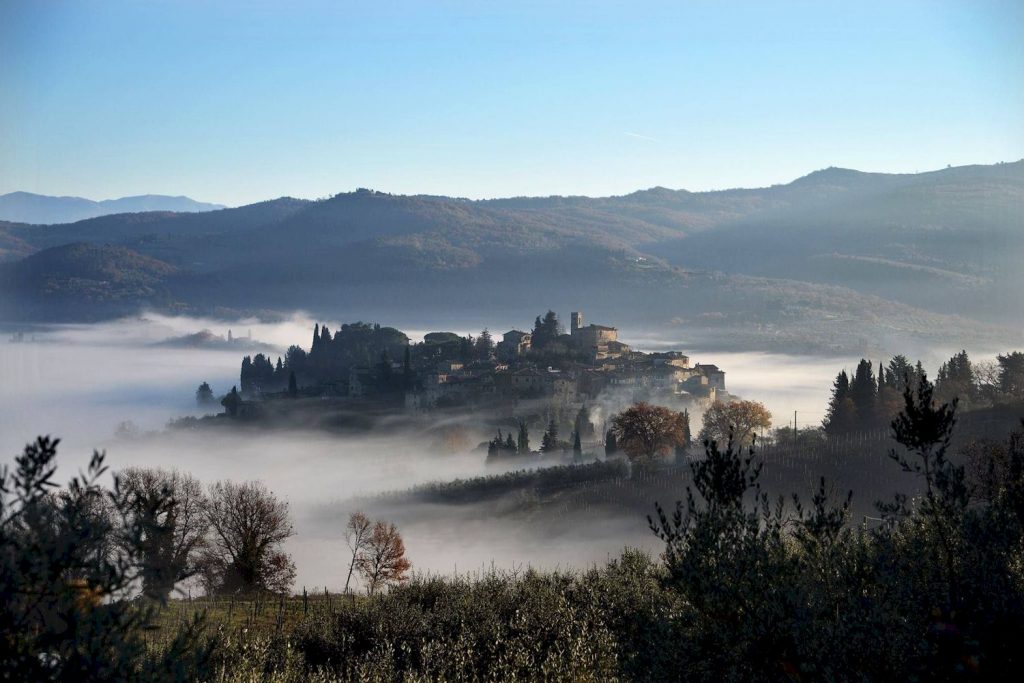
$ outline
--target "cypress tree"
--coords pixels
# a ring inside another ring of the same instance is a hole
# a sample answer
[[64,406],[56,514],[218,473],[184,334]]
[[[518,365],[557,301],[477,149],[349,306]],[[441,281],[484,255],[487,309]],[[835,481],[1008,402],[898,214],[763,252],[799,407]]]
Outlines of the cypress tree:
[[403,366],[403,381],[405,389],[411,389],[413,382],[413,376],[411,360],[411,346],[407,344],[404,351]]
[[517,447],[518,453],[524,455],[529,453],[530,449],[528,428],[525,421],[520,421],[519,426],[519,431],[517,443]]
[[237,416],[240,407],[242,403],[242,399],[239,395],[237,388],[233,386],[230,392],[222,399],[221,403],[225,408],[226,414],[232,417]]
[[609,430],[606,435],[605,446],[605,451],[606,457],[613,456],[618,453],[617,440],[613,430]]
[[242,361],[240,375],[240,382],[242,393],[247,394],[252,391],[254,382],[252,357],[248,356],[245,356]]
[[543,436],[541,450],[544,452],[550,452],[557,449],[558,445],[558,429],[555,420],[552,418]]
[[574,429],[580,434],[581,438],[584,433],[590,434],[592,430],[588,412],[585,404],[582,405],[577,413],[574,424]]

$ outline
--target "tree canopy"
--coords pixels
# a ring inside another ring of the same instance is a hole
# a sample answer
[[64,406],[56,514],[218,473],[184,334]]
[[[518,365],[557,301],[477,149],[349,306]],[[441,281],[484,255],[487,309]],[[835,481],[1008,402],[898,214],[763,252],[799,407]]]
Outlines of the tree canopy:
[[688,430],[688,415],[660,406],[655,406],[645,402],[639,402],[613,418],[612,432],[616,446],[624,451],[632,460],[647,460],[668,454],[678,446],[687,446],[686,437]]
[[701,441],[714,441],[723,444],[732,439],[737,445],[749,445],[753,442],[758,432],[771,426],[772,415],[762,403],[754,401],[737,401],[728,403],[719,401],[711,405],[704,413],[700,435]]

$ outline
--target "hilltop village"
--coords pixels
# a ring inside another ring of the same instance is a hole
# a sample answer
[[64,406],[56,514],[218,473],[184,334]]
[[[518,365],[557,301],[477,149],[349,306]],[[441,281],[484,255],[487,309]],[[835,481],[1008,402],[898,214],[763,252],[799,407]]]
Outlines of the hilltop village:
[[624,401],[646,400],[683,409],[727,399],[724,371],[712,364],[691,364],[687,355],[674,351],[651,353],[637,352],[620,340],[615,327],[585,323],[583,312],[572,312],[567,332],[554,312],[550,311],[536,318],[532,331],[508,330],[496,341],[486,328],[476,338],[448,332],[431,332],[415,345],[401,330],[364,323],[345,324],[332,333],[326,325],[315,327],[309,351],[294,345],[275,364],[266,355],[246,356],[241,366],[241,394],[227,406],[229,413],[243,414],[251,404],[263,400],[301,396],[343,400],[355,406],[384,406],[411,411],[428,411],[448,408],[491,409],[500,414],[513,415],[530,402],[564,414],[617,395]]

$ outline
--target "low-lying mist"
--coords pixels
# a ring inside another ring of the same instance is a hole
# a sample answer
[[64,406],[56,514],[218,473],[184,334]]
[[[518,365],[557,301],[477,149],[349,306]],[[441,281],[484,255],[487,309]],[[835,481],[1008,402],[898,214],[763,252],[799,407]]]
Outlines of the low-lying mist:
[[[167,421],[186,415],[201,415],[194,398],[197,385],[207,380],[219,397],[237,383],[240,360],[258,342],[281,351],[293,344],[308,346],[314,319],[298,314],[276,322],[215,320],[153,315],[93,325],[43,326],[23,331],[25,342],[2,344],[0,406],[0,446],[5,464],[39,433],[63,438],[58,479],[64,481],[85,464],[93,449],[107,450],[109,467],[156,466],[188,471],[202,481],[259,479],[291,505],[297,533],[286,545],[298,564],[297,586],[338,588],[343,584],[344,546],[341,533],[354,498],[403,489],[422,483],[494,474],[523,465],[485,465],[484,455],[472,448],[491,435],[485,425],[469,425],[469,437],[457,451],[437,449],[422,430],[387,426],[364,434],[342,434],[308,430],[216,429],[165,432]],[[374,503],[375,512],[393,517],[403,532],[415,569],[433,572],[469,571],[494,566],[583,567],[618,553],[624,545],[657,548],[644,519],[575,518],[572,526],[551,524],[550,520],[498,515],[491,505],[409,507]],[[836,370],[853,365],[857,359],[807,358],[777,354],[690,352],[692,362],[715,363],[725,370],[730,393],[764,402],[774,414],[777,425],[786,425],[797,410],[800,426],[820,423]],[[657,333],[623,329],[619,337],[639,350],[687,349],[684,342]],[[168,342],[206,329],[226,339],[229,328],[236,340],[234,348],[221,345],[185,347]],[[437,327],[469,332],[470,325]],[[405,330],[415,341],[425,332]],[[522,327],[522,321],[507,321],[507,328]],[[402,329],[401,321],[380,321]]]

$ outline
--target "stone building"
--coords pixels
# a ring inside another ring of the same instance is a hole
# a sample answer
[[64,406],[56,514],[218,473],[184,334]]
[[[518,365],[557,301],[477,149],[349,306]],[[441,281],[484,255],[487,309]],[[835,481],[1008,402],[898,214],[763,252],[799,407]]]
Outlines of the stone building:
[[595,363],[599,361],[626,356],[630,351],[630,347],[618,341],[617,336],[617,328],[593,324],[584,326],[583,314],[579,312],[571,312],[570,337],[573,344],[587,353],[590,362]]
[[496,346],[495,351],[498,358],[507,361],[515,360],[523,356],[531,347],[532,334],[518,330],[511,330],[503,334],[502,340]]
[[700,374],[707,378],[709,386],[719,391],[725,391],[725,372],[719,369],[718,365],[710,364],[698,364],[694,367]]

